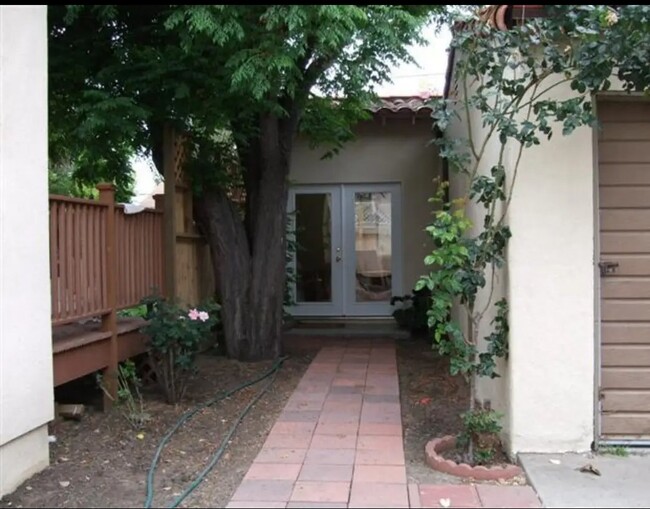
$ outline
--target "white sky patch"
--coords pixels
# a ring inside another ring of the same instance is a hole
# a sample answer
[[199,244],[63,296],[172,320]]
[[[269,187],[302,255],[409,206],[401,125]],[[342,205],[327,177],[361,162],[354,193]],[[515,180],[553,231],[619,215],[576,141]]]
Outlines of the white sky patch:
[[376,88],[379,96],[409,96],[418,95],[425,90],[442,95],[444,88],[447,63],[447,49],[451,41],[451,34],[448,28],[444,26],[437,35],[431,25],[424,29],[424,34],[428,44],[424,46],[410,46],[410,53],[418,65],[414,64],[403,64],[393,69],[391,73],[392,83],[386,83]]

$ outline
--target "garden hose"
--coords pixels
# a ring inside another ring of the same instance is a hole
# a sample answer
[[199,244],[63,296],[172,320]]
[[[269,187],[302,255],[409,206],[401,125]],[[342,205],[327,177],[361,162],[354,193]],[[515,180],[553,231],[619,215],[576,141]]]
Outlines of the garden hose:
[[224,399],[273,375],[271,379],[257,395],[249,403],[239,415],[218,449],[214,454],[210,462],[199,474],[190,485],[169,507],[176,508],[188,496],[193,492],[217,463],[227,448],[228,442],[235,432],[237,427],[256,402],[265,394],[272,384],[278,371],[287,357],[281,357],[275,363],[270,370],[256,378],[227,391],[184,413],[163,438],[157,448],[147,474],[146,487],[147,493],[144,508],[148,509],[152,507],[154,492],[154,479],[155,471],[164,447],[175,432],[198,412]]

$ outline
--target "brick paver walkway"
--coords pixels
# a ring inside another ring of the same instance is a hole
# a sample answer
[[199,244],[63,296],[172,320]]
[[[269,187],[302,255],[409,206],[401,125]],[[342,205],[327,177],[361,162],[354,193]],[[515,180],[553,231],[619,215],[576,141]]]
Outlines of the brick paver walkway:
[[231,508],[390,507],[441,507],[440,499],[449,499],[452,507],[540,507],[535,494],[529,487],[474,486],[429,486],[407,485],[395,347],[391,341],[375,340],[353,340],[346,346],[324,347],[315,358],[292,395],[258,455],[227,507]]

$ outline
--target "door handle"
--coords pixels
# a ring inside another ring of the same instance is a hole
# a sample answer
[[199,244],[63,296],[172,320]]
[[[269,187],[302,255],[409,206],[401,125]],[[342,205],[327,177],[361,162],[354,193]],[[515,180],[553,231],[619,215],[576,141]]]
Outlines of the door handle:
[[602,277],[606,276],[606,275],[615,273],[616,269],[618,268],[619,264],[618,262],[606,261],[602,262],[601,261],[598,265],[600,269],[600,273]]
[[340,262],[342,259],[341,250],[340,246],[339,248],[336,248],[336,254],[335,258],[336,262]]

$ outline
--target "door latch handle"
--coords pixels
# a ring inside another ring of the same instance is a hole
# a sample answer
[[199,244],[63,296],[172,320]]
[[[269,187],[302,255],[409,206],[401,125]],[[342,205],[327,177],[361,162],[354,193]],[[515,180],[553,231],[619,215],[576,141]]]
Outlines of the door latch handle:
[[342,259],[341,252],[341,248],[339,247],[340,248],[336,248],[336,256],[335,258],[336,262],[340,262]]
[[618,262],[606,261],[599,263],[600,272],[601,276],[606,276],[606,275],[615,273],[617,268],[618,268],[619,264]]

